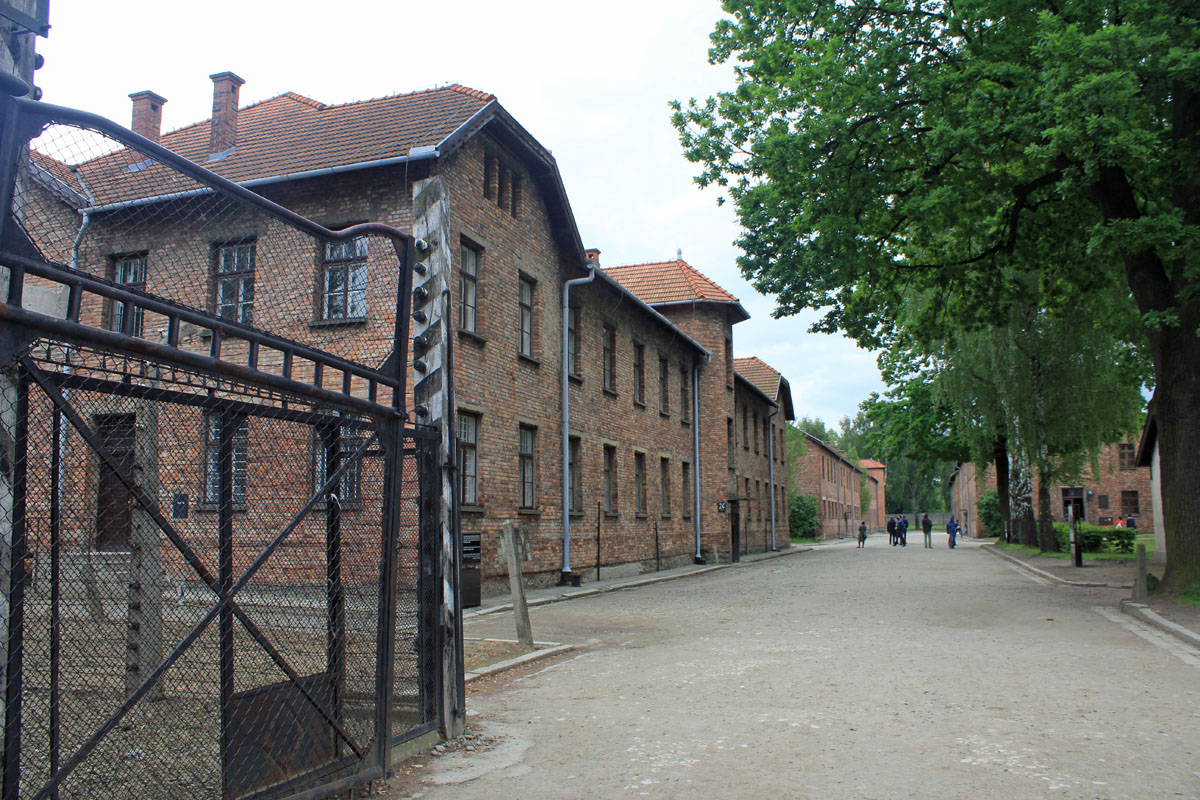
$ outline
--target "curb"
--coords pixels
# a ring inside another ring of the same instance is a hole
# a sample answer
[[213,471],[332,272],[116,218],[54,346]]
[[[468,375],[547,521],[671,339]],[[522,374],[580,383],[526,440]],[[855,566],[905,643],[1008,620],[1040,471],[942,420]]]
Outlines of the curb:
[[472,670],[464,673],[464,682],[468,683],[497,674],[565,652],[575,649],[577,645],[546,642],[534,642],[535,646],[540,648],[529,653]]
[[1166,619],[1162,617],[1144,604],[1135,602],[1129,599],[1122,599],[1119,604],[1120,610],[1124,613],[1139,619],[1175,637],[1196,648],[1200,648],[1200,634]]
[[1065,579],[1034,566],[1017,557],[1008,554],[998,549],[992,543],[980,546],[984,551],[1008,561],[1027,571],[1055,584],[1076,587],[1131,589],[1133,584],[1125,583],[1117,584],[1092,581],[1076,581]]
[[[775,558],[811,551],[813,547],[794,547],[757,556],[753,561],[745,561],[712,565],[676,574],[647,577],[602,587],[580,588],[557,595],[528,600],[526,605],[530,608],[575,599],[594,596],[699,575],[730,568],[747,566]],[[513,610],[512,602],[463,612],[464,622],[470,619]]]

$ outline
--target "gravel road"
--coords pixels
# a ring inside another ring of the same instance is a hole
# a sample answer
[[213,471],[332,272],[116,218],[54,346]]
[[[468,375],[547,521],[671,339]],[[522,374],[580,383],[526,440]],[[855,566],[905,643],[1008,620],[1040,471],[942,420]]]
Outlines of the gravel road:
[[[1200,654],[1115,611],[1121,590],[1060,587],[1037,580],[970,544],[949,551],[942,534],[933,549],[892,547],[876,536],[863,551],[848,543],[647,587],[537,608],[532,617],[536,638],[585,645],[571,656],[496,679],[471,692],[469,722],[474,748],[418,757],[389,788],[393,798],[711,797],[716,798],[1200,798]],[[503,614],[472,621],[470,636],[512,636],[512,616]]]

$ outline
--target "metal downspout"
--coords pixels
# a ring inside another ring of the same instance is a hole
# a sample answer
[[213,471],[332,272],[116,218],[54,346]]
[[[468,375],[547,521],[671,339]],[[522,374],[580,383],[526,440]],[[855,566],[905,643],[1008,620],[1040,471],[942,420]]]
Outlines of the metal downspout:
[[569,422],[569,376],[570,372],[568,344],[569,300],[571,287],[592,282],[596,276],[596,269],[594,265],[588,265],[589,272],[586,277],[564,281],[562,299],[561,366],[562,438],[562,505],[563,531],[562,565],[561,572],[564,577],[571,573],[570,547],[570,507],[569,460],[570,455]]
[[693,509],[695,529],[695,546],[694,563],[699,564],[705,563],[701,551],[701,520],[700,483],[701,467],[699,443],[699,372],[701,368],[709,363],[712,356],[706,352],[704,360],[701,364],[693,366],[692,374],[693,434],[693,478],[694,500]]
[[773,426],[770,421],[780,412],[778,406],[775,411],[768,415],[768,429],[769,433],[768,448],[770,494],[771,498],[770,509],[771,543],[771,551],[777,551],[776,540],[776,497],[774,493],[775,488],[774,475],[774,453],[773,449],[774,437]]

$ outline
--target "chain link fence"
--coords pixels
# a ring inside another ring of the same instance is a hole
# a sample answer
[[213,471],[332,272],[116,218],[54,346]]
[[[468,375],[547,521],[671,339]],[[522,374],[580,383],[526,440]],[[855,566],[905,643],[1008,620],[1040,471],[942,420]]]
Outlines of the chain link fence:
[[318,797],[383,774],[394,743],[437,727],[440,663],[441,537],[432,499],[441,495],[437,432],[406,424],[407,319],[413,240],[379,224],[333,233],[206,172],[96,117],[10,99],[6,117],[18,135],[1,142],[12,213],[0,244],[9,300],[0,309],[0,514],[4,665],[4,797],[229,798]]

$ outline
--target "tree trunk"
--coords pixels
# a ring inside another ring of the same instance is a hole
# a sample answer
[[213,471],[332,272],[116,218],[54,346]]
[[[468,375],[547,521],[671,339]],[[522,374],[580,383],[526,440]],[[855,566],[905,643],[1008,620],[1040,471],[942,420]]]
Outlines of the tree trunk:
[[1179,592],[1200,584],[1200,459],[1196,458],[1200,450],[1200,340],[1194,333],[1197,323],[1189,319],[1178,329],[1159,331],[1163,345],[1153,348],[1159,382],[1149,408],[1155,415],[1160,461],[1160,486],[1166,547],[1166,569],[1158,591]]
[[991,535],[1002,537],[1007,544],[1012,542],[1012,513],[1010,497],[1009,472],[1009,466],[1007,446],[1007,436],[998,436],[994,448],[994,459],[996,474],[996,481],[1002,517],[1004,521],[1004,527],[1003,531],[987,532]]
[[1039,549],[1045,552],[1059,552],[1058,542],[1053,529],[1050,486],[1051,476],[1047,470],[1039,469],[1037,528],[1037,542]]

